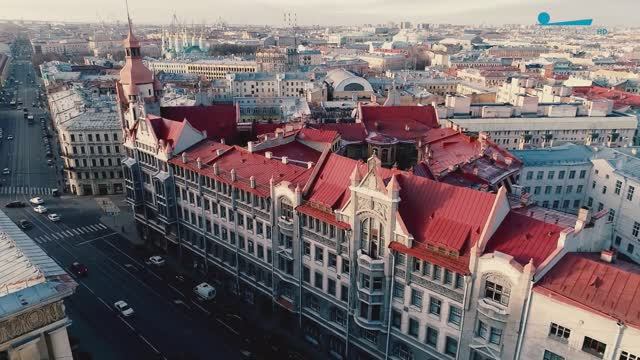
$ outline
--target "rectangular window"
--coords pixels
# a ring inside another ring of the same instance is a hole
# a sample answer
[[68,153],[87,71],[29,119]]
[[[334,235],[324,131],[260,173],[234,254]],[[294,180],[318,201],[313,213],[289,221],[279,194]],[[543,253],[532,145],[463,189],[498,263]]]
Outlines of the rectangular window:
[[[565,358],[550,351],[546,350],[544,351],[543,360],[565,360]],[[622,358],[620,359],[622,360]]]
[[441,274],[441,267],[439,266],[434,264],[433,267],[433,273],[432,275],[434,280],[440,280],[442,275]]
[[617,196],[618,195],[621,193],[622,182],[619,180],[617,180],[615,186],[614,192]]
[[538,171],[536,177],[537,180],[542,180],[544,176],[544,172],[542,171]]
[[438,330],[435,329],[430,327],[427,327],[426,336],[426,344],[433,347],[437,347],[438,335]]
[[336,280],[329,278],[328,280],[328,284],[327,293],[333,296],[336,296]]
[[419,322],[416,320],[412,318],[410,318],[409,321],[409,335],[414,337],[418,337],[419,331]]
[[487,324],[481,321],[478,321],[478,327],[477,325],[476,335],[481,338],[486,340],[488,336],[488,329]]
[[341,296],[341,301],[346,302],[348,301],[348,291],[349,291],[347,286],[345,285],[341,285],[341,291],[340,298]]
[[583,185],[578,185],[576,189],[576,193],[582,193],[583,189]]
[[307,283],[310,283],[310,269],[308,267],[304,266],[303,269],[303,281]]
[[562,186],[556,186],[555,193],[557,194],[561,194],[562,192]]
[[440,316],[441,310],[441,301],[442,300],[436,299],[432,297],[430,300],[429,307],[429,313],[438,316]]
[[324,258],[324,249],[321,247],[315,246],[315,261],[320,262],[322,263]]
[[411,305],[418,307],[418,308],[422,308],[422,302],[423,292],[419,290],[413,289],[411,289]]
[[373,280],[373,290],[380,290],[382,289],[383,279],[382,277],[374,277]]
[[552,188],[552,186],[546,186],[545,189],[544,193],[547,194],[551,194]]
[[399,282],[394,282],[393,295],[394,298],[403,299],[404,299],[404,297],[405,285]]
[[595,356],[599,358],[603,358],[603,356],[606,350],[606,344],[586,336],[585,336],[582,347],[583,351]]
[[608,220],[609,221],[613,221],[615,218],[615,210],[613,209],[609,209]]
[[462,314],[462,309],[452,305],[451,305],[449,309],[449,313],[448,322],[457,326],[460,326],[461,322]]
[[571,170],[570,172],[569,170],[569,177],[567,178],[571,179],[574,179],[576,174],[576,171],[575,170]]
[[533,171],[528,171],[526,175],[526,180],[532,180],[533,178]]
[[487,280],[485,284],[485,297],[490,299],[505,306],[508,306],[510,293],[509,289],[493,282]]
[[350,269],[350,264],[348,259],[342,258],[342,273],[347,274],[349,273]]
[[499,345],[501,344],[502,333],[502,329],[491,327],[490,333],[489,342],[494,344]]
[[633,186],[629,186],[627,192],[627,197],[626,195],[627,200],[632,201],[633,199],[634,192],[635,188]]
[[579,178],[582,179],[584,179],[586,176],[586,170],[581,170],[579,174]]
[[314,286],[317,288],[322,289],[323,287],[323,277],[322,273],[316,272],[314,274]]
[[565,342],[569,339],[571,331],[570,329],[566,328],[555,323],[551,323],[549,333],[549,337],[553,338],[557,340],[561,340]]
[[446,337],[445,346],[445,354],[455,357],[457,353],[458,341],[458,340],[448,336]]
[[445,276],[444,281],[444,283],[447,285],[451,285],[453,282],[453,274],[450,270],[446,269],[444,271]]
[[328,267],[333,269],[334,270],[336,269],[337,265],[337,258],[336,254],[329,252],[328,255]]
[[555,171],[549,171],[547,174],[547,179],[552,180],[554,179]]
[[309,242],[305,241],[303,244],[303,252],[305,256],[309,256],[310,258],[311,252],[311,244]]
[[632,354],[626,351],[622,351],[620,355],[620,356],[619,360],[640,360],[640,356]]
[[371,288],[370,287],[370,276],[366,274],[362,274],[361,279],[361,287],[367,289]]
[[632,235],[637,238],[640,231],[640,223],[636,222],[634,222],[632,230]]
[[461,275],[457,273],[456,272],[455,279],[455,288],[460,289],[463,287],[464,281],[464,277]]
[[561,180],[564,179],[565,175],[565,171],[563,170],[561,171],[559,171],[558,178],[559,179]]
[[391,324],[393,328],[399,329],[401,328],[402,314],[396,310],[394,308],[392,311],[392,319]]
[[534,189],[534,194],[536,195],[540,194],[541,188],[540,186],[535,186]]

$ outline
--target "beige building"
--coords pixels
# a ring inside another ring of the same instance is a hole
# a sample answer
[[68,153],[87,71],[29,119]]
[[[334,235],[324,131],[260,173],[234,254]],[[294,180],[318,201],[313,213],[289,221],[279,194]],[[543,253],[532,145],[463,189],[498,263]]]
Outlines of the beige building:
[[91,91],[77,85],[69,89],[50,94],[48,99],[52,117],[58,133],[62,156],[64,163],[66,187],[69,192],[78,195],[109,194],[121,193],[123,189],[123,177],[121,165],[121,128],[113,100],[109,97],[93,95]]
[[44,360],[73,359],[66,328],[72,323],[65,313],[63,300],[73,294],[77,285],[73,279],[9,218],[4,212],[0,212],[0,360]]
[[167,73],[186,74],[194,74],[200,76],[204,76],[207,80],[218,79],[224,79],[227,74],[234,73],[243,73],[247,72],[252,73],[257,71],[257,63],[254,61],[249,61],[229,59],[223,60],[197,60],[193,61],[187,60],[168,60],[148,61],[147,65],[150,70],[156,73],[162,71]]

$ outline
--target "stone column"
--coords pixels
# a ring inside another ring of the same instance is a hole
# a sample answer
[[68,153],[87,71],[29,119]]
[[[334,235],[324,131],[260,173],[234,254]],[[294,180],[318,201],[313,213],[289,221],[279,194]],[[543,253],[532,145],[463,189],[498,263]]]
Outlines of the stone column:
[[72,360],[73,358],[66,327],[64,327],[53,331],[48,334],[48,341],[50,349],[50,352],[54,359],[59,360]]

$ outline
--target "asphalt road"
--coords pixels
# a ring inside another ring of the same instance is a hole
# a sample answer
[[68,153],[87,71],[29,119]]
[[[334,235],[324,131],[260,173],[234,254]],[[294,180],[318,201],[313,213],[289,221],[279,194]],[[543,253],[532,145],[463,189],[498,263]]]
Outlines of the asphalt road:
[[[76,279],[79,285],[75,294],[65,301],[67,311],[72,321],[69,332],[74,344],[79,350],[90,353],[93,360],[130,359],[240,359],[241,342],[235,329],[216,316],[215,303],[201,303],[193,297],[192,284],[180,283],[170,269],[154,267],[143,260],[145,255],[139,253],[130,242],[99,221],[103,214],[92,197],[67,197],[55,198],[46,194],[39,194],[38,189],[57,187],[56,169],[47,165],[38,118],[45,110],[35,110],[35,125],[29,126],[23,116],[23,111],[2,106],[0,110],[0,126],[3,130],[3,138],[0,144],[0,168],[10,168],[11,174],[0,179],[0,205],[16,199],[28,203],[29,198],[35,194],[43,197],[50,214],[54,212],[62,215],[62,222],[52,222],[44,215],[35,213],[31,207],[3,210],[16,222],[21,219],[28,219],[34,226],[26,232],[63,268],[68,268],[75,260],[85,264],[89,270],[89,276]],[[23,84],[17,87],[18,95],[31,114],[34,110],[31,106],[37,95],[38,82],[31,84],[34,73],[30,63],[19,61],[15,65],[15,78]],[[135,311],[134,317],[126,318],[115,311],[113,304],[119,300],[126,300]],[[8,135],[13,135],[15,140],[7,140]]]

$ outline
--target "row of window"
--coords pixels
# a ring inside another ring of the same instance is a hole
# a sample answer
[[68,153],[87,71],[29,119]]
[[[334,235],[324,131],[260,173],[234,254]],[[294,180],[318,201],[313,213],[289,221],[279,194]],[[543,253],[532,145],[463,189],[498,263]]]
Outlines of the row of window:
[[[313,259],[317,262],[324,266],[325,252],[323,247],[317,244],[313,246]],[[337,272],[338,261],[338,256],[334,252],[327,250],[327,267],[333,271]],[[312,255],[312,244],[308,241],[303,241],[303,255],[310,259],[311,259]],[[348,259],[342,258],[341,263],[341,274],[348,274],[350,269],[350,264]],[[291,248],[291,237],[288,237],[289,245],[287,248]]]
[[123,178],[123,171],[111,171],[107,172],[107,171],[96,172],[90,173],[92,172],[76,172],[68,171],[68,175],[69,179],[87,180],[94,179],[118,179]]
[[[103,141],[108,142],[110,141],[110,137],[108,133],[101,134],[98,133],[94,134],[87,134],[87,142],[93,142],[95,137],[95,142],[99,142]],[[118,134],[114,132],[111,136],[111,141],[116,142],[118,141]],[[84,142],[84,134],[78,134],[77,138],[79,142]],[[70,134],[70,141],[75,143],[76,139],[76,134]],[[67,141],[66,136],[63,132],[63,141]]]
[[[556,170],[548,170],[546,178],[548,180],[552,180],[556,179]],[[567,174],[566,170],[562,170],[557,172],[557,179],[561,180],[564,179]],[[537,171],[536,176],[536,180],[541,180],[545,179],[545,171]],[[576,177],[577,171],[575,170],[570,170],[568,173],[568,179],[573,179]],[[527,171],[526,176],[526,180],[532,180],[534,176],[534,171]],[[580,180],[586,177],[587,170],[580,170],[579,175]]]
[[[565,194],[572,194],[574,189],[573,185],[567,185],[565,189],[563,186],[555,186],[555,192],[553,186],[544,186],[544,194],[553,194],[551,193],[559,194],[563,194],[563,189]],[[542,186],[535,186],[533,192],[534,196],[535,195],[541,194]],[[575,193],[579,194],[583,192],[584,185],[577,185]],[[527,193],[531,193],[531,188],[528,186],[523,187],[523,191]]]
[[[606,351],[606,344],[590,337],[585,336],[582,345],[581,350],[599,358],[603,358]],[[550,325],[548,334],[549,338],[565,343],[567,343],[571,335],[571,329],[552,322]],[[622,351],[619,357],[619,360],[640,360],[639,356],[630,353],[626,351]],[[553,353],[545,349],[544,359],[555,360],[560,359],[564,359],[564,357]]]
[[418,275],[430,277],[432,280],[444,283],[446,285],[452,286],[457,289],[461,289],[463,286],[463,276],[448,269],[444,269],[440,266],[414,257],[412,261],[413,262],[412,271]]
[[[103,146],[101,145],[95,146],[91,145],[93,146],[88,146],[89,154],[110,154],[112,153],[110,145],[104,145],[104,153],[103,150]],[[76,155],[77,154],[87,154],[85,146],[72,146],[72,154]],[[114,153],[119,155],[120,151],[120,145],[113,145]],[[68,148],[67,151],[68,153]]]
[[75,167],[87,167],[91,164],[90,166],[94,167],[98,167],[98,166],[102,167],[109,166],[107,167],[117,166],[121,166],[121,160],[119,157],[114,159],[110,158],[104,159],[106,158],[102,158],[96,159],[94,158],[90,159],[90,162],[86,158],[80,159],[68,159],[70,166]]

